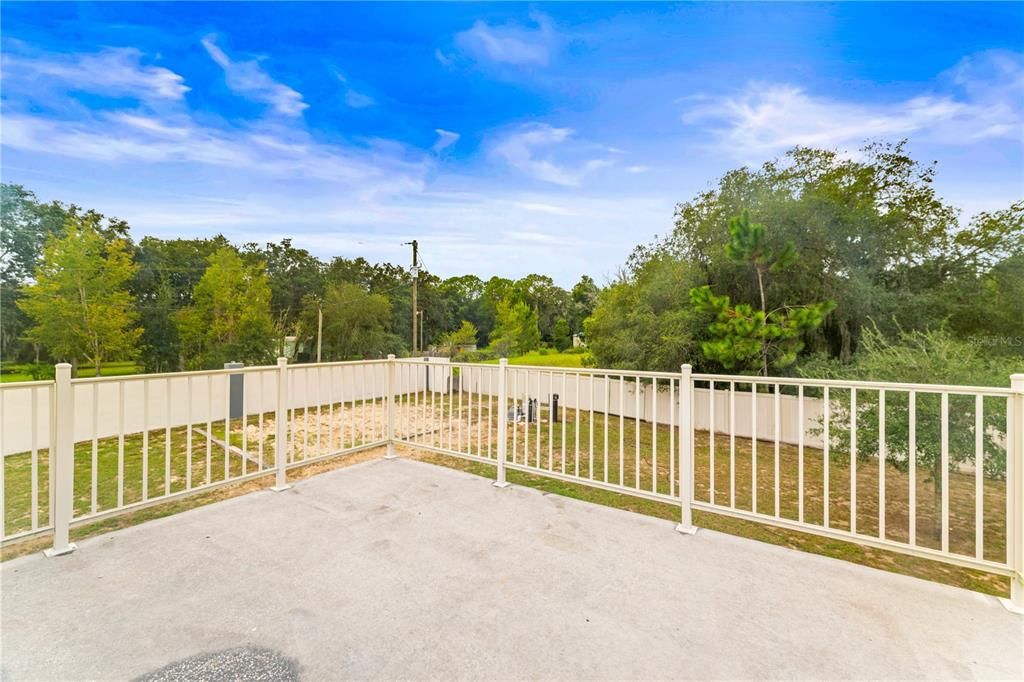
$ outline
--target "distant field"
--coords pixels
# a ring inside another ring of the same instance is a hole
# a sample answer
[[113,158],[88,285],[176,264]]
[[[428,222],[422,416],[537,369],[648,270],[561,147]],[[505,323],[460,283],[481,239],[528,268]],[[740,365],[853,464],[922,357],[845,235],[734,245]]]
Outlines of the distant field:
[[[141,371],[141,367],[132,361],[125,362],[112,362],[104,364],[101,371],[101,376],[117,376],[137,374]],[[29,366],[25,365],[8,365],[4,367],[12,371],[0,374],[0,382],[17,382],[33,380]],[[95,371],[93,367],[79,366],[78,378],[95,377]]]
[[[580,352],[561,352],[551,351],[545,354],[535,351],[518,357],[509,358],[509,363],[513,365],[525,365],[559,367],[582,367],[582,361],[585,354]],[[498,360],[488,361],[488,364],[497,364]]]

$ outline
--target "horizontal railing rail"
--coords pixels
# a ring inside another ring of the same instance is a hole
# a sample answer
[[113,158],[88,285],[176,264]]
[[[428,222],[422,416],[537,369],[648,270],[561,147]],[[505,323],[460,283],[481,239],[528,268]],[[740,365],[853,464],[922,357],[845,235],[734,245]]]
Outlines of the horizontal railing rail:
[[451,362],[440,358],[376,360],[230,368],[209,371],[71,379],[69,365],[58,365],[55,380],[0,384],[0,510],[4,544],[53,532],[53,554],[71,551],[69,528],[225,485],[273,475],[275,491],[287,488],[287,471],[311,462],[385,445],[390,458],[397,444],[495,465],[497,486],[506,486],[509,469],[679,506],[680,532],[695,533],[693,511],[719,514],[1011,577],[1011,603],[1024,607],[1024,375],[1012,375],[1008,388],[694,373],[685,364],[678,373]]

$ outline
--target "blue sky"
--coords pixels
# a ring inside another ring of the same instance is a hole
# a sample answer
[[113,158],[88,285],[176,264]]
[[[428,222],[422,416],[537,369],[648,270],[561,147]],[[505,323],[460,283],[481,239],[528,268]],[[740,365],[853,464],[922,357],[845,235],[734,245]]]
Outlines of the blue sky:
[[491,4],[109,3],[47,4],[5,2],[2,6],[2,179],[27,185],[42,198],[71,201],[129,220],[137,237],[225,235],[238,242],[291,239],[321,256],[357,256],[403,263],[410,257],[401,243],[418,237],[426,265],[437,274],[521,275],[542,271],[568,286],[586,272],[601,281],[613,275],[634,245],[671,230],[674,203],[691,198],[732,167],[761,163],[797,143],[854,151],[867,140],[908,138],[915,157],[939,161],[938,190],[965,214],[1004,207],[1024,195],[1024,4]]

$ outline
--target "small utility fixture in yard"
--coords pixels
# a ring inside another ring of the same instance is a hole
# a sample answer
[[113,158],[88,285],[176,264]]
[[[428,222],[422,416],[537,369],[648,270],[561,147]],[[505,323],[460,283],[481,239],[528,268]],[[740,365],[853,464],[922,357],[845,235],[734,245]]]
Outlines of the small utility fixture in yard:
[[69,364],[58,365],[55,380],[0,385],[4,545],[52,533],[51,557],[72,552],[71,528],[232,483],[273,476],[275,491],[288,489],[288,470],[316,461],[382,446],[392,458],[398,445],[494,467],[497,487],[507,486],[510,471],[643,501],[677,506],[679,532],[695,533],[694,511],[815,536],[848,546],[883,550],[976,572],[979,585],[996,592],[1000,581],[1009,582],[1008,609],[1024,610],[1024,373],[1011,376],[1008,388],[695,374],[688,364],[675,373],[618,370],[454,363],[390,357],[380,360],[291,365],[282,357],[276,366],[71,380]]

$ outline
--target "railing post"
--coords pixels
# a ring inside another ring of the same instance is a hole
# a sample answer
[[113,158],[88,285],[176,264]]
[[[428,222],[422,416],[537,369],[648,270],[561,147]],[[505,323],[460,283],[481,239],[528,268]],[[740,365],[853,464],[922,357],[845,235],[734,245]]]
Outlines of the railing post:
[[60,556],[74,551],[76,547],[70,540],[70,524],[73,513],[74,431],[73,389],[70,382],[72,366],[67,363],[56,364],[54,393],[53,428],[53,440],[50,444],[50,466],[53,473],[53,503],[51,509],[53,516],[51,520],[54,528],[53,547],[43,552],[49,557]]
[[386,394],[387,398],[386,407],[387,429],[387,451],[384,459],[392,459],[397,458],[394,448],[394,433],[395,411],[394,407],[395,383],[395,362],[396,356],[389,353],[386,368]]
[[286,474],[287,470],[288,413],[287,401],[288,397],[288,361],[286,357],[278,357],[277,362],[278,370],[277,395],[275,421],[275,456],[276,480],[272,490],[278,492],[286,490],[291,487],[287,482]]
[[1024,614],[1024,374],[1015,374],[1010,376],[1010,384],[1014,394],[1008,398],[1008,408],[1009,412],[1007,442],[1007,542],[1008,562],[1013,572],[1011,579],[1010,598],[1002,600],[1007,609],[1015,613]]
[[504,488],[510,485],[506,480],[505,466],[506,462],[507,436],[507,414],[508,410],[507,399],[507,372],[508,362],[507,358],[501,358],[499,362],[498,377],[498,403],[497,464],[497,478],[493,485],[499,488]]
[[695,534],[697,529],[692,522],[692,502],[694,459],[693,391],[692,366],[684,363],[681,367],[679,398],[679,461],[678,465],[679,479],[679,492],[681,504],[681,519],[675,530],[681,533]]

